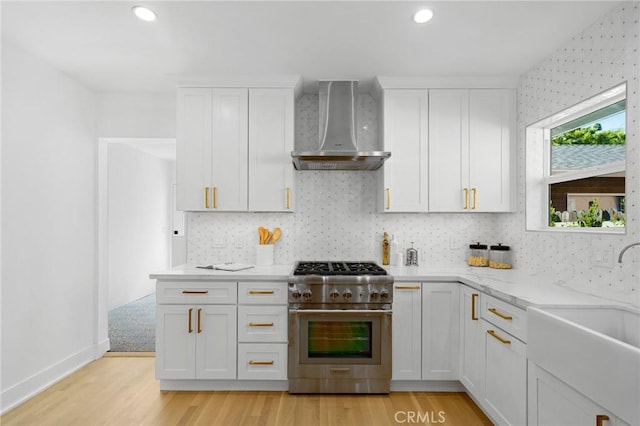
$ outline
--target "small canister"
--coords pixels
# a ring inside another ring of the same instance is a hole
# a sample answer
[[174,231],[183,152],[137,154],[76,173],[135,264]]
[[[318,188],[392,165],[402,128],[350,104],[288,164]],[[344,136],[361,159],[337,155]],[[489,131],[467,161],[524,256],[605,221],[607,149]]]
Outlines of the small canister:
[[468,260],[468,266],[483,267],[489,266],[489,259],[488,246],[479,242],[476,244],[472,244],[469,246],[470,250],[470,256]]
[[413,246],[414,243],[412,241],[412,247],[406,250],[406,266],[418,266],[418,253],[416,249]]
[[500,243],[497,245],[490,246],[489,267],[497,269],[512,269],[512,258],[510,248],[509,246],[505,246]]

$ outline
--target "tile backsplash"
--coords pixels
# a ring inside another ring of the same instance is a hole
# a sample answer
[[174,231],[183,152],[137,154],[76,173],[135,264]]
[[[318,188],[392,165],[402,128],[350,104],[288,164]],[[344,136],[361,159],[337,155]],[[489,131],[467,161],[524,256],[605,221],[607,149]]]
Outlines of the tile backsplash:
[[[187,213],[187,262],[192,263],[207,263],[223,261],[254,263],[258,226],[281,227],[283,235],[275,248],[275,263],[291,263],[296,260],[349,259],[381,261],[382,231],[396,234],[403,250],[415,242],[421,266],[464,265],[470,243],[480,241],[491,244],[500,242],[512,246],[515,267],[536,274],[544,273],[544,278],[586,292],[640,306],[640,248],[629,249],[622,264],[614,263],[612,268],[593,267],[592,252],[607,249],[615,256],[624,245],[640,240],[640,159],[638,85],[638,1],[621,4],[524,75],[518,87],[517,182],[518,193],[517,212],[510,214],[386,214],[377,212],[377,172],[304,171],[295,173],[295,213]],[[555,234],[525,231],[525,154],[524,131],[525,126],[624,81],[628,83],[627,184],[628,221],[626,235]],[[318,96],[306,93],[296,103],[296,150],[318,147]],[[377,130],[377,101],[370,95],[360,95],[358,105],[358,142],[361,149],[382,149]]]

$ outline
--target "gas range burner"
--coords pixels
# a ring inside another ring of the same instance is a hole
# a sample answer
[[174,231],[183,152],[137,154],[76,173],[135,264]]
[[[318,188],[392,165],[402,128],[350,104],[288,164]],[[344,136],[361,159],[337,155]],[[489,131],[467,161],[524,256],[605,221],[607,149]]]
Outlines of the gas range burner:
[[348,276],[361,275],[387,275],[387,271],[374,262],[362,262],[352,261],[348,262],[336,261],[327,261],[323,262],[311,261],[300,261],[296,263],[293,273],[293,275],[322,275],[327,276],[344,275]]

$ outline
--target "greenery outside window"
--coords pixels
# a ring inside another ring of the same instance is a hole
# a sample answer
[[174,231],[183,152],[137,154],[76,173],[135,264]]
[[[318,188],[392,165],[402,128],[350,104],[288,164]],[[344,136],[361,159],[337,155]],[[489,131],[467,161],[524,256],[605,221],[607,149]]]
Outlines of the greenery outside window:
[[532,125],[526,127],[527,165],[527,230],[577,230],[589,232],[597,228],[602,232],[624,232],[625,219],[626,131],[626,84],[622,84]]

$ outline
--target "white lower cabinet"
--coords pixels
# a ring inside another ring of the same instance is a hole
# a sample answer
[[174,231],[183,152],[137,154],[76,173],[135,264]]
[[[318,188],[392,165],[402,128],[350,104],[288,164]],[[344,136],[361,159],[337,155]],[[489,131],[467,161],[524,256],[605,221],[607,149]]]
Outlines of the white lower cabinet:
[[422,296],[420,283],[395,283],[393,295],[392,344],[392,380],[422,380]]
[[478,401],[482,400],[484,392],[484,370],[481,362],[481,358],[483,343],[483,336],[481,328],[480,311],[480,306],[481,292],[464,285],[460,285],[460,380],[468,392]]
[[623,426],[627,424],[585,396],[545,370],[529,361],[528,386],[528,426],[580,426],[585,425],[608,426]]
[[455,283],[422,283],[422,379],[427,380],[459,380],[459,285]]
[[481,327],[483,352],[481,356],[482,366],[484,370],[484,395],[481,401],[482,409],[499,425],[527,425],[527,344],[515,337],[495,324],[504,322],[509,324],[503,328],[510,328],[510,322],[523,316],[526,318],[526,314],[523,310],[507,304],[500,304],[501,311],[491,302],[500,302],[489,296],[483,296],[482,306],[487,308],[482,313]]
[[236,305],[156,305],[156,379],[236,379]]
[[259,282],[239,282],[238,290],[238,380],[287,380],[288,331],[287,284],[283,282],[263,281]]

